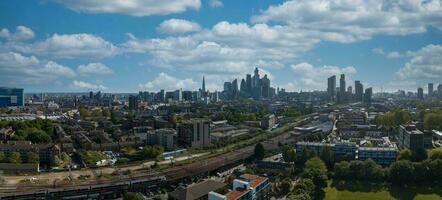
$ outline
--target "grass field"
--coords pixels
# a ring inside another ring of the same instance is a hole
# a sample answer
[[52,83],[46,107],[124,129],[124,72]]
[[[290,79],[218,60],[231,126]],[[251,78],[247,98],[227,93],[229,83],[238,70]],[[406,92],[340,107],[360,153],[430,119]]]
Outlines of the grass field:
[[409,187],[405,188],[380,184],[375,184],[356,182],[346,183],[342,182],[338,183],[334,182],[329,182],[329,186],[325,190],[325,199],[328,200],[442,200],[442,186],[440,185],[433,188],[429,187]]

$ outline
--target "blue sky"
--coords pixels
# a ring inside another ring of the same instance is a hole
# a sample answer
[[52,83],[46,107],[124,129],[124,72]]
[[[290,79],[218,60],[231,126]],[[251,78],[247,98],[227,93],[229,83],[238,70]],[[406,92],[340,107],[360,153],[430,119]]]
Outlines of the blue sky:
[[221,90],[224,81],[245,77],[246,73],[252,73],[255,66],[270,76],[273,86],[283,87],[290,91],[309,90],[326,90],[326,77],[345,73],[349,81],[360,80],[367,86],[373,87],[375,91],[385,90],[392,91],[399,89],[414,90],[420,86],[425,87],[428,82],[442,83],[442,2],[438,0],[358,1],[298,0],[294,1],[232,0],[170,0],[166,1],[142,0],[18,0],[14,1],[0,1],[0,86],[22,87],[29,92],[65,92],[99,90],[106,92],[135,92],[141,90],[156,91],[160,89],[196,89],[200,87],[202,76],[206,76],[207,87],[211,90]]

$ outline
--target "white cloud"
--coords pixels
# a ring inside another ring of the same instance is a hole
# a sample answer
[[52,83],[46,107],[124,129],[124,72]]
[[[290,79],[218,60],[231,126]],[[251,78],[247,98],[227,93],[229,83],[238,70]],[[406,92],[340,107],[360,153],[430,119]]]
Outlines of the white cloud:
[[157,91],[161,89],[170,90],[175,90],[179,89],[188,90],[193,90],[197,88],[198,88],[198,84],[192,79],[186,78],[188,79],[179,79],[162,72],[155,79],[144,84],[139,84],[139,87],[143,90],[153,91]]
[[326,84],[327,78],[333,75],[339,76],[341,74],[345,74],[347,83],[350,83],[351,77],[357,73],[357,70],[352,66],[345,67],[331,66],[314,67],[314,66],[308,63],[298,63],[300,64],[292,65],[291,67],[295,74],[299,77],[298,82],[292,83],[291,87],[295,85],[299,87],[298,89],[307,90],[323,90],[326,88]]
[[85,65],[79,65],[77,69],[77,72],[81,74],[102,74],[100,75],[107,74],[112,74],[113,72],[110,68],[105,65],[101,63],[89,63]]
[[16,51],[24,53],[30,53],[42,56],[47,56],[53,58],[67,58],[69,59],[81,57],[96,58],[100,58],[112,56],[118,53],[119,49],[111,43],[98,36],[91,34],[81,33],[79,34],[55,34],[46,39],[42,41],[38,41],[33,43],[9,42],[5,43],[1,48],[4,51]]
[[52,1],[63,4],[70,9],[81,12],[94,13],[111,13],[122,14],[140,17],[140,16],[161,15],[166,15],[176,13],[180,13],[190,9],[199,10],[201,4],[201,0],[105,0],[107,1],[99,0],[52,0]]
[[213,8],[220,7],[224,6],[223,5],[222,1],[218,0],[209,0],[209,6]]
[[323,40],[342,42],[352,42],[360,40],[369,39],[374,35],[379,34],[402,35],[425,32],[427,24],[442,29],[442,8],[440,0],[404,0],[394,1],[388,0],[376,1],[354,0],[333,1],[331,0],[298,0],[296,1],[287,1],[279,5],[271,6],[261,14],[252,18],[252,22],[279,22],[288,26],[296,28],[300,31],[306,32],[310,32]]
[[201,26],[197,23],[182,19],[170,19],[162,22],[157,29],[159,32],[168,33],[183,33],[199,31],[201,30]]
[[16,29],[17,30],[13,33],[11,33],[8,29],[4,28],[0,30],[0,38],[3,38],[7,40],[12,40],[16,41],[21,40],[28,40],[34,38],[35,34],[34,33],[30,28],[23,26],[17,26]]
[[405,55],[401,53],[396,51],[386,52],[381,48],[376,48],[372,49],[372,51],[373,52],[377,54],[382,55],[388,58],[400,58],[405,56]]
[[396,79],[399,81],[415,82],[415,86],[424,85],[430,82],[437,83],[442,83],[442,45],[436,45],[430,44],[415,52],[410,52],[411,59],[400,69],[396,73]]
[[106,90],[107,88],[106,86],[99,84],[95,84],[87,82],[75,80],[71,83],[71,88],[75,89],[86,90]]
[[25,56],[19,53],[11,52],[7,52],[5,53],[0,53],[0,79],[6,83],[13,84],[29,84],[48,83],[52,81],[56,80],[60,78],[73,77],[75,76],[75,72],[70,68],[57,63],[53,61],[42,61],[34,56]]

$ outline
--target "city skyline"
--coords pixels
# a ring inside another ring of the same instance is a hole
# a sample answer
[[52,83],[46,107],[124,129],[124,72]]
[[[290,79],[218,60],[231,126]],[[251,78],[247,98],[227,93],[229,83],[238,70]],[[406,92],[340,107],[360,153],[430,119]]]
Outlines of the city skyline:
[[[442,7],[440,1],[420,1],[415,4],[399,1],[395,3],[384,1],[369,3],[362,1],[343,2],[323,1],[272,1],[244,3],[230,0],[180,1],[172,6],[158,2],[143,3],[135,2],[129,7],[109,1],[109,9],[102,9],[100,2],[52,0],[48,1],[32,0],[32,1],[0,2],[0,77],[3,81],[0,86],[24,88],[26,92],[83,92],[100,90],[107,93],[170,90],[182,89],[195,91],[201,88],[201,79],[205,77],[205,87],[210,91],[222,91],[224,82],[238,79],[238,87],[242,79],[257,66],[261,75],[267,74],[274,87],[284,88],[288,91],[326,90],[327,78],[334,75],[346,74],[347,86],[354,86],[354,81],[360,80],[366,88],[372,87],[374,92],[403,90],[415,92],[420,87],[427,93],[429,83],[433,83],[435,91],[442,78],[442,48],[441,15]],[[347,15],[356,16],[347,20]],[[369,15],[363,15],[364,11],[369,11]]]

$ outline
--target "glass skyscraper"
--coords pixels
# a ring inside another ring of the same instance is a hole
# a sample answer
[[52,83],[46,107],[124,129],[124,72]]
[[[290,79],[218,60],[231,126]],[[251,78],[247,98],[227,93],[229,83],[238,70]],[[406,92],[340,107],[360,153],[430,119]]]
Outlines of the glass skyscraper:
[[24,89],[20,88],[12,88],[0,87],[0,107],[22,106],[24,106]]

